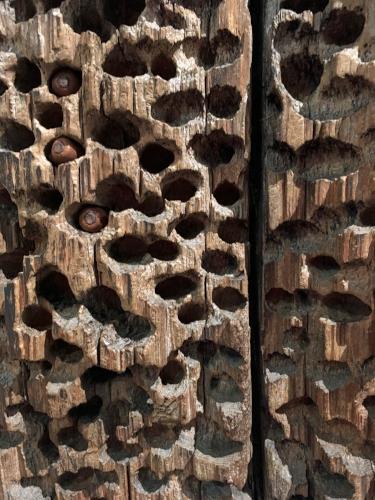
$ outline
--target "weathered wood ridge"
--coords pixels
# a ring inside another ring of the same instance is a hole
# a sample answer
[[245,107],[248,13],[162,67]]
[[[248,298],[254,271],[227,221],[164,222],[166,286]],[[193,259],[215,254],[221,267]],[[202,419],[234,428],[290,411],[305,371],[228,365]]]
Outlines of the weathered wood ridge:
[[251,24],[246,0],[177,1],[157,0],[5,0],[0,3],[0,202],[1,254],[0,499],[155,499],[250,498],[244,491],[251,455],[250,352],[246,267],[248,207],[246,174],[250,151],[248,110],[251,52]]
[[375,258],[375,178],[374,174],[375,86],[375,7],[373,2],[365,0],[274,0],[266,2],[265,73],[266,90],[264,116],[272,126],[264,128],[266,147],[265,164],[267,207],[265,258],[265,304],[263,350],[265,370],[265,392],[270,423],[265,431],[265,456],[267,498],[277,499],[304,498],[325,499],[332,498],[373,499],[375,495],[375,302]]

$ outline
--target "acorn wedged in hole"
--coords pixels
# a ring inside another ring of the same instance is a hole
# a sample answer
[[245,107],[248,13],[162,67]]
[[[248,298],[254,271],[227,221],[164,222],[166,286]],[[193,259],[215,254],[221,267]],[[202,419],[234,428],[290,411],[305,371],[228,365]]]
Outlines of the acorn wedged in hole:
[[80,146],[69,139],[64,137],[61,137],[55,140],[54,140],[51,146],[50,158],[53,163],[57,165],[71,161],[77,159],[80,155]]
[[78,221],[79,226],[82,230],[86,232],[95,233],[100,231],[107,225],[108,221],[108,215],[105,209],[98,207],[85,207],[79,212]]
[[77,92],[81,86],[81,81],[77,73],[70,69],[61,69],[56,72],[52,77],[51,82],[51,88],[54,94],[59,97],[65,96],[73,94]]

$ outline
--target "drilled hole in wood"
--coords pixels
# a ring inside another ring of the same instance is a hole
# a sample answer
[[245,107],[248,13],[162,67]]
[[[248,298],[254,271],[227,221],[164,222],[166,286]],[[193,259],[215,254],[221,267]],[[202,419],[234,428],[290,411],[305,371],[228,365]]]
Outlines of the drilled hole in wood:
[[48,85],[50,92],[59,97],[71,95],[77,93],[80,88],[82,84],[82,76],[81,72],[75,69],[68,67],[61,67],[53,72],[49,80]]
[[247,302],[245,297],[237,289],[230,287],[218,287],[213,290],[212,298],[214,303],[221,309],[229,311],[234,312],[239,309],[244,308]]
[[151,335],[152,331],[152,327],[150,323],[146,318],[123,310],[120,299],[115,291],[105,286],[99,286],[90,290],[87,294],[84,303],[91,314],[96,320],[103,324],[111,324],[114,328],[120,337],[130,339],[134,341],[139,341]]
[[316,13],[324,10],[328,4],[330,0],[284,0],[281,4],[281,8],[292,10],[298,13],[302,13],[304,11],[308,10]]
[[303,100],[312,94],[319,85],[323,72],[324,67],[320,59],[317,55],[302,54],[292,54],[281,61],[281,80],[288,92],[295,98],[299,100]]
[[33,145],[35,141],[35,137],[32,131],[28,128],[10,119],[4,118],[0,120],[0,148],[4,149],[8,149],[15,152],[19,152]]
[[78,430],[76,427],[72,426],[60,430],[57,437],[60,445],[64,445],[69,447],[79,452],[84,451],[88,448],[88,443],[87,441]]
[[175,228],[176,232],[184,239],[193,239],[197,237],[200,233],[204,231],[207,223],[207,217],[205,214],[195,213],[197,214],[192,214],[184,218],[179,222]]
[[98,11],[94,3],[90,0],[82,0],[70,11],[64,15],[64,21],[71,26],[74,32],[80,34],[89,31],[97,34],[100,38],[102,42],[107,42],[110,38],[114,30],[112,26],[103,19],[101,12]]
[[50,348],[51,354],[57,357],[62,361],[66,363],[72,364],[77,363],[83,359],[83,351],[77,346],[69,343],[61,339],[56,339],[52,344]]
[[166,240],[160,239],[150,244],[148,248],[148,252],[153,258],[164,261],[168,261],[176,259],[179,253],[179,249],[178,245],[173,242]]
[[123,77],[127,76],[134,77],[142,75],[147,73],[147,66],[138,54],[137,48],[129,43],[124,43],[121,45],[116,45],[107,56],[103,65],[104,72],[116,77]]
[[328,317],[334,321],[339,323],[342,322],[350,322],[359,321],[365,319],[370,315],[372,311],[371,307],[355,296],[351,294],[346,294],[335,292],[333,292],[324,297],[322,302],[326,306]]
[[164,199],[157,195],[153,194],[148,194],[145,198],[138,206],[138,210],[144,214],[149,217],[153,217],[158,215],[162,213],[165,208],[165,204]]
[[138,205],[133,189],[130,186],[130,181],[125,177],[120,174],[118,175],[114,175],[107,178],[97,184],[96,197],[99,203],[113,211],[118,212],[131,208],[136,209]]
[[77,159],[85,154],[85,151],[81,144],[74,140],[70,138],[61,136],[49,142],[44,149],[44,153],[48,160],[52,162],[55,166],[65,163],[76,160]]
[[[138,444],[129,445],[119,441],[112,435],[107,441],[107,453],[113,460],[118,461],[128,460],[142,453],[142,449]],[[104,497],[103,500],[107,500]]]
[[187,276],[181,275],[176,275],[171,277],[166,278],[161,281],[156,285],[155,292],[161,297],[166,300],[176,300],[181,298],[189,294],[194,291],[197,287],[197,282]]
[[36,13],[36,9],[32,0],[12,0],[11,5],[15,10],[15,14],[16,22],[22,22],[32,18]]
[[340,269],[340,265],[338,263],[333,257],[325,255],[319,255],[308,260],[309,265],[321,271],[332,273],[336,273]]
[[162,53],[152,59],[151,68],[152,74],[155,76],[159,76],[165,80],[170,80],[176,76],[176,65],[172,58]]
[[177,127],[185,124],[203,114],[204,106],[204,100],[202,95],[197,89],[191,89],[193,90],[182,91],[170,94],[164,95],[156,100],[156,102],[152,105],[151,110],[152,117],[157,120],[167,123],[169,125]]
[[140,133],[137,126],[128,118],[122,114],[118,114],[108,118],[101,117],[98,121],[97,125],[92,134],[92,138],[107,148],[120,150],[125,149],[137,143],[140,138]]
[[207,69],[213,66],[221,66],[231,64],[241,56],[242,50],[242,44],[241,40],[227,29],[219,30],[218,31],[215,37],[211,41],[205,40],[201,41],[200,43],[198,55],[198,63],[202,66]]
[[70,287],[69,282],[65,275],[57,271],[56,270],[41,270],[37,275],[37,280],[36,291],[38,296],[46,299],[53,305],[56,310],[60,311],[66,308],[72,307],[76,301],[73,293]]
[[248,241],[248,229],[246,221],[244,220],[233,218],[229,218],[220,222],[218,230],[218,234],[221,239],[226,242],[231,244],[239,242],[242,243]]
[[360,220],[363,225],[366,226],[375,226],[375,206],[370,206],[372,207],[367,207],[362,210],[359,215]]
[[217,186],[213,193],[216,200],[220,205],[225,206],[231,206],[235,204],[241,197],[241,193],[237,186],[233,183],[227,181],[223,181],[222,183]]
[[239,91],[234,87],[227,85],[223,86],[213,86],[208,97],[208,109],[210,113],[217,117],[222,118],[230,118],[234,116],[239,109],[241,101],[241,95]]
[[33,188],[30,193],[32,199],[49,212],[52,213],[56,213],[59,209],[63,201],[63,197],[60,191],[47,184],[40,184],[37,188]]
[[105,485],[110,488],[112,484],[119,484],[118,474],[115,471],[105,472],[89,467],[84,468],[80,468],[77,473],[67,472],[58,477],[57,482],[63,489],[74,491],[85,491],[89,492],[94,491],[99,487]]
[[102,368],[98,366],[94,366],[85,371],[81,378],[83,388],[88,388],[88,389],[97,384],[105,384],[109,382],[118,376],[118,374],[112,371]]
[[41,331],[47,330],[51,329],[52,325],[52,316],[50,312],[43,307],[35,304],[36,305],[30,305],[25,308],[22,314],[22,320],[25,324],[31,328]]
[[195,195],[197,191],[200,178],[193,172],[185,171],[181,171],[183,172],[174,173],[164,179],[162,192],[164,198],[170,201],[177,201],[186,202]]
[[326,43],[341,46],[353,44],[362,33],[365,22],[365,17],[360,10],[350,10],[346,8],[340,9],[333,9],[330,13],[327,19],[323,22],[322,29],[323,37]]
[[143,467],[138,472],[137,478],[142,488],[147,494],[151,494],[156,492],[160,489],[167,484],[167,478],[159,479],[157,477],[149,468]]
[[41,85],[41,74],[39,69],[37,65],[33,63],[26,58],[23,57],[18,59],[17,64],[14,84],[17,90],[23,93],[28,93],[33,89]]
[[159,375],[163,385],[175,384],[179,384],[183,379],[185,375],[185,371],[183,367],[179,362],[175,360],[171,360],[161,370]]
[[83,419],[86,421],[91,421],[95,420],[100,413],[103,403],[102,399],[98,396],[94,396],[85,403],[82,403],[79,405],[70,409],[68,414],[71,418],[78,419]]
[[219,250],[208,250],[203,253],[202,260],[202,267],[208,272],[221,275],[233,273],[237,268],[237,260],[235,256],[229,253]]
[[243,443],[229,439],[219,427],[215,424],[202,421],[202,425],[196,426],[198,427],[198,431],[196,439],[196,448],[203,454],[215,458],[224,457],[241,451],[243,447]]
[[63,122],[63,112],[62,108],[59,104],[55,103],[46,103],[39,106],[36,115],[37,119],[42,126],[47,129],[58,128],[62,126]]
[[52,442],[49,435],[48,428],[46,428],[41,438],[39,439],[37,447],[48,461],[50,463],[56,462],[59,458],[59,454],[57,446]]
[[206,315],[206,309],[204,304],[198,303],[188,303],[181,306],[178,312],[178,317],[182,324],[189,324],[198,321],[204,320]]
[[29,251],[25,249],[20,248],[11,252],[7,252],[0,255],[0,269],[4,274],[7,279],[14,279],[19,273],[23,271],[23,257],[29,253]]
[[8,87],[4,82],[0,80],[0,96],[1,96],[5,93],[8,88]]
[[233,378],[226,374],[222,374],[217,377],[212,377],[210,384],[210,395],[213,399],[219,403],[225,403],[229,402],[234,403],[242,402],[244,398],[243,394],[239,387],[233,379]]
[[143,149],[140,154],[140,163],[143,169],[151,173],[156,174],[167,168],[169,166],[174,162],[174,153],[169,149],[158,143],[148,143]]
[[211,167],[215,167],[221,164],[227,164],[231,162],[236,152],[240,153],[243,149],[243,143],[242,139],[236,136],[226,134],[223,130],[215,130],[208,135],[196,134],[190,142],[189,145],[193,150],[196,159],[203,164]]
[[114,259],[119,262],[128,263],[141,263],[147,252],[148,247],[146,243],[142,238],[135,236],[131,235],[127,235],[113,242],[109,247],[109,255]]
[[104,14],[107,20],[108,19],[117,29],[122,25],[132,26],[136,24],[141,14],[145,8],[145,0],[128,0],[125,2],[120,2],[120,3],[116,0],[104,0]]

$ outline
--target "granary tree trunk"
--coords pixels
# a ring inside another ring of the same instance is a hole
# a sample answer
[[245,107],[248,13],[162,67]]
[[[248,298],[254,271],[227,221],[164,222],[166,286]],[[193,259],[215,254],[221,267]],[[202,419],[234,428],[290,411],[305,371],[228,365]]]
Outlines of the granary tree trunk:
[[375,111],[375,6],[368,0],[266,0],[143,0],[1,0],[0,11],[0,500],[239,500],[340,499],[370,500],[375,497],[375,236]]

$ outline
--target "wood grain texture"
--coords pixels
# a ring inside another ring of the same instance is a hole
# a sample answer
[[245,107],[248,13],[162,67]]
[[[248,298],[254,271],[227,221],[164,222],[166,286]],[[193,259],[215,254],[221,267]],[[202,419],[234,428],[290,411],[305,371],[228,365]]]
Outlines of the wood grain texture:
[[370,1],[300,0],[274,1],[267,2],[266,16],[265,113],[267,125],[264,129],[266,145],[265,160],[267,203],[267,238],[265,250],[264,328],[263,345],[265,387],[269,418],[266,434],[266,476],[267,498],[277,499],[302,498],[326,499],[333,498],[369,499],[375,496],[374,448],[374,324],[374,242],[375,209],[374,142],[374,6]]
[[[248,108],[251,55],[251,22],[246,0],[199,1],[102,1],[4,0],[0,6],[0,184],[1,267],[0,499],[149,499],[250,498],[243,490],[251,457],[250,428],[251,421],[248,286],[246,269],[248,201],[246,177],[250,150]],[[60,70],[74,71],[73,93],[60,97],[54,79]],[[95,234],[82,230],[93,222],[80,216],[87,207],[102,207]],[[68,162],[55,161],[55,139],[69,138]]]

